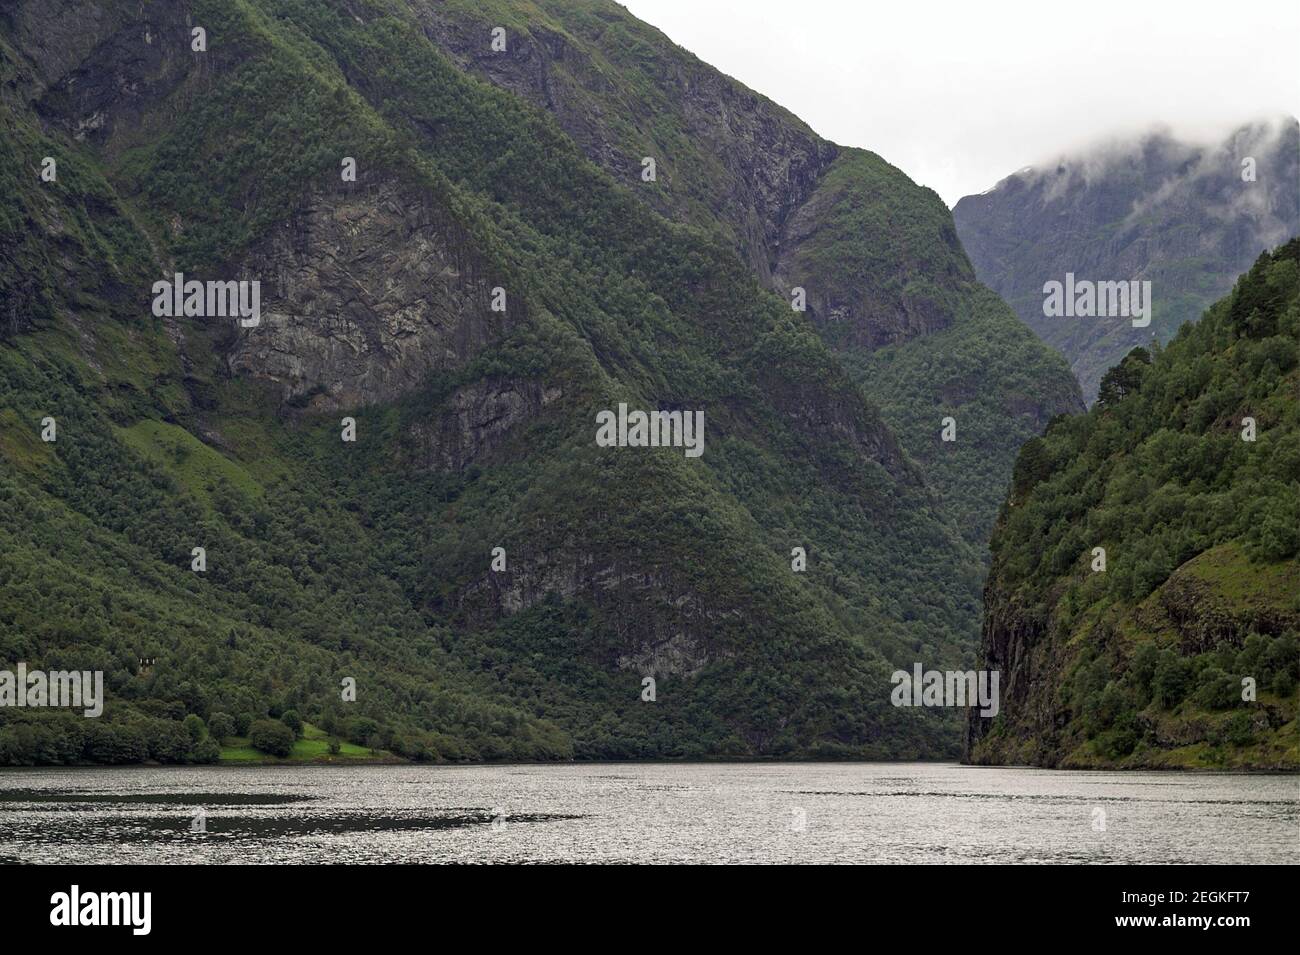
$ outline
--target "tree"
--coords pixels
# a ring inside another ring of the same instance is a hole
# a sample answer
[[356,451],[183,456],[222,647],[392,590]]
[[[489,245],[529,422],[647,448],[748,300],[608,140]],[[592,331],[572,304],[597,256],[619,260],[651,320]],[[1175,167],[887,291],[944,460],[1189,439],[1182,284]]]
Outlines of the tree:
[[183,719],[183,726],[192,743],[197,744],[206,737],[208,731],[201,717],[194,713],[190,713]]
[[372,736],[376,736],[379,730],[379,723],[370,717],[353,717],[347,721],[347,738],[352,742],[359,745],[366,745]]
[[274,720],[257,720],[249,729],[249,741],[255,749],[278,757],[287,757],[291,754],[295,740],[293,732],[282,722]]
[[1121,362],[1105,373],[1099,386],[1098,405],[1112,406],[1139,389],[1143,378],[1151,363],[1150,353],[1145,348],[1137,347],[1132,350]]
[[1300,529],[1296,526],[1300,518],[1300,510],[1293,501],[1285,498],[1275,498],[1261,504],[1253,525],[1254,532],[1247,549],[1248,555],[1255,559],[1265,561],[1276,561],[1285,559],[1300,550]]
[[1168,709],[1174,707],[1184,699],[1192,681],[1192,672],[1191,663],[1170,651],[1166,651],[1167,655],[1161,654],[1164,658],[1156,668],[1153,680],[1153,691],[1156,702],[1163,708]]
[[180,723],[170,720],[155,719],[143,721],[139,724],[147,740],[149,757],[161,763],[184,763],[188,757],[193,744],[185,729]]
[[208,728],[210,736],[219,743],[232,736],[236,735],[234,721],[230,716],[224,713],[213,713],[210,718]]
[[290,709],[281,715],[280,721],[293,732],[295,738],[300,738],[303,733],[303,722],[298,713],[294,710]]
[[199,764],[212,764],[218,762],[221,752],[221,747],[210,734],[196,744],[191,755],[192,761]]

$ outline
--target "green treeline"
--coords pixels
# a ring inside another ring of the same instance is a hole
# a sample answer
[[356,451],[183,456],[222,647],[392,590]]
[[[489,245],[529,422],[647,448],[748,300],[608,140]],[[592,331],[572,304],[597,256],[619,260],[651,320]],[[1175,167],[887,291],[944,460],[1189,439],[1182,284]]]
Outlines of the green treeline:
[[[999,655],[999,642],[1016,627],[1033,636],[1018,645],[1040,677],[1037,691],[990,728],[974,755],[1074,765],[1297,766],[1297,682],[1300,678],[1300,324],[1300,240],[1295,240],[1261,257],[1227,297],[1182,329],[1166,348],[1136,349],[1102,378],[1098,405],[1084,416],[1062,418],[1022,449],[994,540],[985,651]],[[1030,715],[1036,708],[1056,722],[1050,726]]]

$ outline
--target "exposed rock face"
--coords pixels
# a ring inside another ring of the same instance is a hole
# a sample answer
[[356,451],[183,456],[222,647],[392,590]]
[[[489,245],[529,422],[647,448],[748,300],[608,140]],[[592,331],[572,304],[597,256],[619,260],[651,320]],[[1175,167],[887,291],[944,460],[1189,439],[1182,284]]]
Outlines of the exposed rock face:
[[[983,668],[999,673],[1000,710],[1004,713],[1014,713],[1020,737],[1044,742],[1041,748],[1049,749],[1056,721],[1051,694],[1042,690],[1059,677],[1057,655],[1051,648],[1047,624],[1004,592],[1000,581],[990,578],[984,590],[984,619],[982,635]],[[972,708],[967,728],[966,753],[980,753],[979,745],[992,726],[994,721],[979,716],[978,710]]]
[[[1064,586],[1054,589],[1045,608],[1028,607],[1014,592],[1015,582],[994,574],[984,590],[983,667],[1000,672],[1001,724],[997,739],[988,739],[997,721],[969,712],[966,745],[967,757],[978,763],[1028,762],[1048,766],[1077,766],[1073,751],[1081,743],[1078,706],[1072,707],[1062,692],[1068,682],[1081,678],[1075,666],[1084,642],[1057,618]],[[1266,601],[1244,602],[1198,575],[1199,568],[1220,558],[1222,552],[1209,552],[1178,569],[1146,602],[1103,618],[1085,634],[1090,652],[1131,657],[1134,648],[1119,633],[1123,631],[1172,635],[1171,645],[1186,657],[1227,648],[1240,649],[1250,633],[1272,638],[1300,627],[1300,612]],[[1196,717],[1156,719],[1144,712],[1137,719],[1154,749],[1194,745],[1211,735],[1210,721]],[[1261,709],[1262,730],[1275,729],[1287,720],[1276,720],[1282,710],[1265,704]]]
[[[298,214],[258,244],[239,270],[245,277],[263,281],[261,324],[242,331],[228,358],[232,371],[279,383],[285,400],[323,410],[386,402],[417,390],[431,371],[446,371],[460,366],[507,329],[511,307],[517,317],[524,304],[506,298],[507,313],[491,312],[493,282],[453,221],[430,199],[388,183],[376,187],[311,195]],[[447,452],[448,460],[456,460],[460,452]]]
[[[660,212],[679,220],[706,223],[716,219],[731,231],[739,252],[764,282],[770,281],[787,218],[807,200],[840,151],[788,112],[672,44],[663,34],[613,6],[591,8],[580,16],[567,4],[539,3],[545,18],[524,30],[508,29],[506,51],[494,53],[489,42],[493,23],[467,11],[421,0],[412,3],[428,36],[464,68],[547,109],[587,155]],[[656,159],[658,180],[654,185],[641,184],[643,158]],[[653,68],[636,53],[640,43],[655,49]],[[675,126],[666,129],[663,119],[670,112]]]
[[[1060,350],[1070,362],[1089,402],[1095,400],[1102,375],[1132,349],[1156,339],[1167,343],[1182,323],[1198,318],[1205,308],[1228,292],[1237,276],[1263,251],[1300,232],[1300,126],[1294,118],[1245,126],[1212,147],[1185,143],[1164,132],[1061,159],[1053,165],[1016,172],[982,195],[964,197],[952,210],[957,229],[979,279],[1001,295],[1043,340]],[[1091,281],[1151,280],[1154,309],[1150,326],[1135,328],[1128,317],[1045,317],[1043,285],[1049,281],[1064,281],[1067,272]],[[1242,179],[1249,159],[1254,181]]]
[[705,642],[685,632],[679,632],[661,642],[652,645],[641,641],[634,654],[620,657],[617,662],[620,669],[627,670],[657,678],[663,676],[695,676],[708,661]]
[[439,470],[460,471],[504,442],[512,429],[540,413],[544,408],[562,397],[562,389],[535,381],[486,379],[458,389],[443,404],[443,410],[433,419],[413,425],[409,432],[417,445],[416,462],[421,466]]
[[720,608],[710,596],[699,593],[670,569],[649,568],[613,554],[594,554],[587,543],[572,539],[546,552],[517,553],[503,572],[489,572],[461,594],[460,609],[478,622],[520,613],[556,597],[581,599],[600,613],[608,628],[601,646],[589,648],[590,657],[603,666],[647,676],[693,676],[708,663],[729,656],[729,652],[716,638],[723,617],[739,617],[739,611]]
[[1240,648],[1250,633],[1273,636],[1300,627],[1300,610],[1249,602],[1235,602],[1216,590],[1215,586],[1190,574],[1183,573],[1174,575],[1157,593],[1158,607],[1152,609],[1152,614],[1164,616],[1158,620],[1176,631],[1181,652],[1188,655],[1206,652],[1219,647]]
[[[26,58],[23,92],[44,120],[64,129],[74,140],[87,140],[114,150],[149,133],[137,127],[143,115],[166,100],[189,79],[200,76],[222,59],[219,52],[198,54],[191,50],[191,18],[185,5],[159,0],[151,0],[129,5],[87,3],[82,0],[66,0],[56,3],[20,3],[12,13],[12,30]],[[52,13],[49,6],[62,8]]]
[[[131,223],[96,169],[70,165],[66,151],[55,145],[62,139],[107,142],[109,117],[123,114],[128,100],[150,95],[150,91],[126,80],[109,62],[151,15],[181,37],[184,23],[172,4],[137,4],[131,13],[107,4],[53,3],[6,4],[0,11],[0,29],[13,32],[14,40],[0,47],[0,124],[10,135],[0,142],[0,163],[7,168],[0,181],[9,218],[0,232],[0,338],[55,319],[63,293],[75,291],[69,298],[115,306],[126,301],[142,312],[148,305],[140,290],[150,270],[145,247]],[[183,70],[174,54],[148,48],[136,58],[152,58],[148,67],[159,72],[161,86],[174,86]],[[48,183],[41,179],[44,156],[57,159],[57,181]],[[111,263],[100,262],[106,242],[118,242]]]
[[[231,371],[276,384],[285,402],[318,411],[390,402],[421,387],[430,373],[458,368],[525,314],[522,299],[509,303],[505,314],[490,311],[491,290],[502,277],[492,275],[454,217],[432,197],[389,179],[308,193],[292,216],[262,238],[221,277],[261,281],[261,324],[233,338],[226,362]],[[227,65],[222,43],[213,42],[205,53],[190,50],[192,16],[179,4],[157,2],[107,5],[65,3],[65,17],[51,19],[41,4],[23,4],[15,11],[13,28],[25,54],[24,91],[43,120],[75,140],[89,141],[111,156],[158,133],[188,84],[202,83]],[[173,232],[183,233],[187,223],[172,220]]]

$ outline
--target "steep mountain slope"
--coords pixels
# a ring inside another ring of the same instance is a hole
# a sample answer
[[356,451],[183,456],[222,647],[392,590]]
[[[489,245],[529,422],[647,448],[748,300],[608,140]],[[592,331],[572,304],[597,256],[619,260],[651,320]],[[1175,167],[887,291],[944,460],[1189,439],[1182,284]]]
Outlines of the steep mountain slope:
[[[741,241],[766,236],[665,219],[639,189],[590,161],[550,114],[457,68],[426,37],[417,3],[299,0],[72,3],[57,11],[34,1],[0,11],[0,143],[9,180],[1,218],[0,493],[16,518],[0,529],[0,657],[38,667],[104,668],[110,702],[101,722],[45,711],[0,710],[0,762],[194,758],[179,720],[229,713],[239,726],[292,709],[331,732],[423,759],[738,755],[911,757],[955,752],[959,714],[897,710],[888,704],[888,672],[904,662],[969,663],[982,566],[930,484],[806,317],[760,285]],[[596,414],[625,402],[634,409],[705,412],[705,453],[596,445]],[[200,280],[261,282],[261,321],[151,313],[152,284],[177,272]],[[946,295],[944,271],[924,277],[931,294]],[[39,178],[45,156],[57,160],[57,179]],[[192,571],[193,547],[206,548],[206,570]],[[44,417],[57,420],[57,439],[41,440]],[[792,567],[793,548],[807,549],[807,571]],[[655,701],[642,701],[644,677],[657,680]],[[338,689],[355,679],[355,703]]]
[[[790,113],[714,70],[612,1],[597,0],[411,0],[411,22],[449,55],[461,68],[525,98],[551,113],[587,156],[621,182],[640,185],[635,194],[665,216],[716,231],[733,245],[764,282],[769,281],[782,244],[782,227],[791,212],[807,200],[840,151]],[[655,159],[654,184],[642,181],[645,158]],[[492,46],[492,30],[503,29],[504,50]]]
[[[1168,342],[1183,323],[1194,319],[1230,289],[1234,280],[1262,252],[1300,232],[1300,124],[1293,118],[1244,126],[1214,146],[1196,145],[1161,131],[1061,158],[1052,165],[1018,171],[982,195],[965,197],[952,209],[957,231],[981,281],[1009,302],[1023,321],[1068,358],[1090,402],[1095,400],[1102,375],[1133,347]],[[1150,281],[1153,304],[1150,326],[1136,328],[1128,317],[1050,317],[1044,314],[1044,283],[1064,280],[1067,272],[1090,281]]]
[[[979,287],[942,200],[873,153],[838,146],[819,137],[789,113],[702,62],[609,0],[417,0],[410,5],[414,23],[465,69],[550,111],[585,153],[619,181],[636,185],[633,194],[664,215],[709,229],[729,241],[762,281],[791,302],[794,288],[804,289],[808,319],[842,357],[928,477],[968,541],[983,549],[1017,449],[1055,414],[1083,410],[1079,393],[1060,357],[1041,347],[1002,302]],[[946,416],[958,422],[957,441],[939,440]],[[655,159],[657,181],[642,182],[642,161]],[[494,28],[504,30],[504,51],[489,43]]]
[[1102,379],[1099,402],[1087,415],[1055,421],[1043,438],[1028,442],[1017,461],[1013,485],[992,543],[993,563],[985,594],[983,665],[1001,672],[1002,712],[990,721],[971,714],[967,755],[975,762],[1027,762],[1056,766],[1300,768],[1296,717],[1300,671],[1300,374],[1300,238],[1266,255],[1200,321],[1182,326],[1167,349],[1135,350]]
[[[922,464],[924,472],[968,540],[983,552],[1019,446],[1040,433],[1054,415],[1083,410],[1080,393],[1063,361],[1038,342],[998,297],[977,283],[958,242],[949,215],[937,195],[910,182],[904,174],[871,153],[845,149],[807,205],[794,215],[790,230],[797,240],[786,244],[779,272],[792,284],[808,288],[812,321],[877,403],[907,451]],[[871,241],[873,234],[889,237],[885,243]]]

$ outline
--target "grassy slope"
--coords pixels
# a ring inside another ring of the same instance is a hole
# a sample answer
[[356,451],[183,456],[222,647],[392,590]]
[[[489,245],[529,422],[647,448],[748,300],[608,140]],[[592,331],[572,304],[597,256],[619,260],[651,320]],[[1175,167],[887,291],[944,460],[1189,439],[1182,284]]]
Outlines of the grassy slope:
[[312,724],[304,724],[302,737],[295,742],[291,755],[286,758],[278,757],[256,750],[245,737],[232,737],[223,741],[220,758],[221,763],[239,764],[306,763],[325,763],[390,762],[396,760],[393,754],[340,740],[338,753],[330,753],[331,736]]

